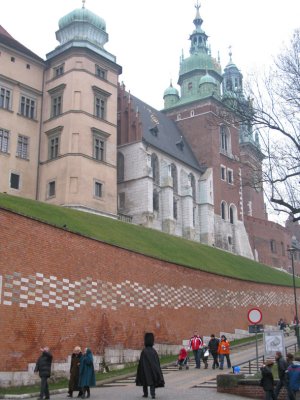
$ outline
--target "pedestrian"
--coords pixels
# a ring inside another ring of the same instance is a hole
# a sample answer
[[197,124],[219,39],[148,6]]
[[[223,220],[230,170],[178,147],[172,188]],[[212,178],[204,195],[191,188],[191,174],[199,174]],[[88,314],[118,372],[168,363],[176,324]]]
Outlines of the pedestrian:
[[161,369],[158,355],[155,349],[153,348],[154,344],[154,334],[150,332],[145,334],[144,339],[144,347],[140,355],[137,371],[136,380],[136,386],[143,386],[143,397],[146,398],[148,397],[148,387],[150,387],[150,394],[152,399],[155,399],[155,389],[159,387],[164,387],[165,384],[163,374]]
[[210,339],[208,343],[208,348],[213,358],[213,362],[212,369],[219,368],[218,352],[219,340],[219,339],[216,338],[214,334],[211,334]]
[[87,347],[84,352],[84,353],[80,359],[79,378],[79,383],[78,385],[81,390],[82,393],[81,398],[89,398],[90,396],[90,388],[96,386],[96,382],[94,369],[93,356],[91,349]]
[[286,380],[287,390],[288,394],[287,399],[290,400],[295,400],[295,396],[291,388],[290,387],[289,380],[289,376],[288,369],[294,362],[294,355],[291,353],[287,353],[286,359],[287,363]]
[[200,350],[200,357],[204,364],[206,370],[208,367],[208,362],[209,352],[208,345],[205,344],[203,338],[201,338],[202,342],[202,346]]
[[272,368],[274,364],[273,360],[267,360],[265,364],[261,369],[261,373],[262,377],[260,383],[260,384],[265,392],[265,400],[275,400],[277,399],[275,395],[274,388],[274,379],[272,371]]
[[194,336],[192,337],[191,338],[189,344],[189,348],[192,349],[194,356],[196,365],[195,368],[199,368],[200,370],[201,364],[201,349],[203,345],[203,342],[200,336],[198,336],[197,332],[194,332]]
[[220,360],[220,364],[219,369],[222,370],[223,370],[224,363],[224,359],[226,356],[227,366],[229,368],[231,368],[230,353],[230,343],[227,339],[225,335],[222,335],[219,344],[218,348],[218,352]]
[[185,366],[187,370],[189,368],[188,365],[188,353],[184,346],[180,350],[178,357],[177,362],[178,365],[180,370],[182,370],[182,367]]
[[81,348],[78,346],[76,346],[73,351],[71,358],[70,371],[69,388],[67,397],[73,397],[73,392],[75,391],[79,391],[78,396],[79,397],[81,397],[83,393],[82,392],[79,387],[79,376],[80,364],[80,360],[82,356]]
[[50,377],[51,373],[51,366],[53,357],[48,346],[44,346],[46,347],[41,348],[41,354],[38,359],[35,367],[34,372],[39,373],[39,377],[41,378],[40,395],[38,399],[41,400],[45,398],[46,399],[50,399],[49,389],[48,384],[48,378]]
[[300,388],[300,359],[299,357],[295,357],[295,361],[288,366],[288,373],[287,371],[288,377],[289,396],[289,400],[295,400],[298,392],[299,392]]
[[275,395],[277,399],[282,388],[283,387],[285,387],[287,391],[287,377],[286,372],[288,367],[288,363],[287,362],[282,355],[283,354],[279,351],[278,350],[275,354],[275,360],[277,364],[278,372],[278,381],[275,390]]

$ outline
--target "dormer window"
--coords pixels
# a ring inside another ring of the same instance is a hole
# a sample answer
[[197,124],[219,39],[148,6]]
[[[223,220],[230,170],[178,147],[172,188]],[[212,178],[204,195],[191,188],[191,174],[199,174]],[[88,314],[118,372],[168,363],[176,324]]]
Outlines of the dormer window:
[[158,127],[156,124],[155,126],[149,129],[150,133],[154,136],[157,137],[158,135],[159,129],[158,131]]
[[184,145],[184,143],[182,137],[181,137],[180,141],[177,142],[176,145],[181,151],[183,151]]

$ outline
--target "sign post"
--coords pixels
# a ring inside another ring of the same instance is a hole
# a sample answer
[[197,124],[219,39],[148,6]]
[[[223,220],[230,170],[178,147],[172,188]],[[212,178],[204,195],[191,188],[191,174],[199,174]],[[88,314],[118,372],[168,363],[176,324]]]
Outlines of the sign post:
[[257,372],[258,370],[258,345],[257,336],[258,328],[257,324],[262,321],[262,312],[257,308],[253,308],[248,311],[248,320],[250,323],[255,325],[255,329],[256,347],[256,356]]

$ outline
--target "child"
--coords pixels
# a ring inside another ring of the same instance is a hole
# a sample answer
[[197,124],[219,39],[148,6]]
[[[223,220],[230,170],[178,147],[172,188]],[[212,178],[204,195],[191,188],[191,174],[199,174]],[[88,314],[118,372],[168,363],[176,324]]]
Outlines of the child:
[[178,360],[178,365],[180,370],[182,370],[182,367],[185,366],[187,370],[189,368],[187,364],[188,360],[188,354],[187,350],[183,347],[180,351],[179,353]]
[[164,387],[164,378],[161,370],[160,363],[158,355],[156,351],[153,347],[154,343],[154,337],[153,333],[146,333],[144,339],[144,344],[145,346],[141,353],[140,358],[138,365],[136,379],[136,386],[143,386],[143,397],[148,398],[148,386],[150,386],[150,392],[152,399],[155,399],[155,388],[160,387]]

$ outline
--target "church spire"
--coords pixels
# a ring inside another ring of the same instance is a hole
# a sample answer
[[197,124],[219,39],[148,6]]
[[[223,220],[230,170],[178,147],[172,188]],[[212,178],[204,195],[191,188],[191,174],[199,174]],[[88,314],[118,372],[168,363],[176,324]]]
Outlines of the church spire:
[[196,15],[193,21],[195,28],[193,32],[190,36],[191,44],[190,50],[190,54],[196,54],[200,52],[208,53],[208,50],[206,42],[208,37],[202,29],[202,27],[203,19],[201,18],[199,8],[200,10],[200,5],[199,0],[197,0],[197,2],[195,6],[196,10]]

